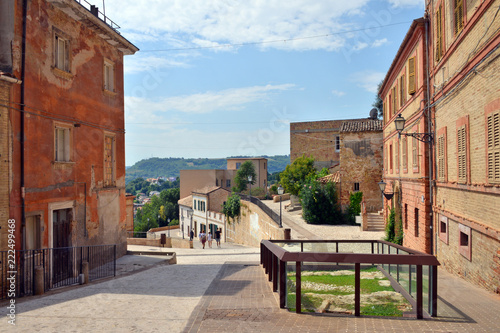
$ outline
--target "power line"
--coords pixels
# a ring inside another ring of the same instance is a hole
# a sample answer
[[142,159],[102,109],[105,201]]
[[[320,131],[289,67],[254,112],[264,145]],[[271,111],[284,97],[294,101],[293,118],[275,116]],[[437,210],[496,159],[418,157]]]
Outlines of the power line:
[[368,28],[355,29],[334,33],[319,35],[292,38],[272,40],[256,42],[238,43],[229,43],[218,45],[207,46],[189,47],[179,48],[161,49],[141,50],[141,52],[159,52],[182,51],[208,49],[235,47],[258,45],[276,43],[284,43],[293,41],[311,39],[322,38],[339,35],[370,30],[377,28],[381,28],[398,25],[407,24],[412,22],[410,21],[404,21],[385,25],[381,25]]

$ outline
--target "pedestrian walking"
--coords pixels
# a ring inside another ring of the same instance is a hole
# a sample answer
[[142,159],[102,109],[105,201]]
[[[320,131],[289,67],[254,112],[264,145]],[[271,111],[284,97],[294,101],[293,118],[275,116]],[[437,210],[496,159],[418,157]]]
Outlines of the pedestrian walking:
[[192,229],[190,232],[190,241],[193,241],[194,235],[194,233]]
[[212,248],[212,241],[213,241],[211,232],[209,230],[207,237],[208,244],[209,248]]
[[218,247],[220,247],[221,231],[221,230],[219,227],[215,232],[215,238],[217,246]]
[[206,238],[207,240],[206,234],[202,231],[200,231],[199,237],[200,241],[202,244],[203,249],[205,248]]

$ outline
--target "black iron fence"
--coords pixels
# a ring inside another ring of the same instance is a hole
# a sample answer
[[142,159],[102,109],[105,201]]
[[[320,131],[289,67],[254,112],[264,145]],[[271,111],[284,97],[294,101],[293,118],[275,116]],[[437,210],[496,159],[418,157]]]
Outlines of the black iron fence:
[[44,292],[53,289],[79,283],[84,277],[84,271],[88,266],[88,277],[90,281],[116,275],[116,245],[97,245],[93,246],[70,247],[12,251],[0,251],[0,299],[33,295],[37,292],[37,288],[42,288]]
[[[360,275],[361,265],[377,265],[378,269],[389,279],[394,289],[402,294],[413,307],[417,318],[421,319],[425,315],[424,311],[431,316],[437,316],[437,267],[439,263],[434,256],[397,245],[389,242],[378,240],[262,240],[261,245],[261,263],[269,279],[273,284],[273,291],[279,292],[280,308],[295,308],[297,313],[301,312],[302,307],[301,296],[301,271],[304,266],[314,264],[323,265],[354,265],[355,284],[354,311],[356,316],[360,316]],[[287,304],[288,298],[288,273],[289,275],[291,267],[296,278],[295,285],[295,304]]]

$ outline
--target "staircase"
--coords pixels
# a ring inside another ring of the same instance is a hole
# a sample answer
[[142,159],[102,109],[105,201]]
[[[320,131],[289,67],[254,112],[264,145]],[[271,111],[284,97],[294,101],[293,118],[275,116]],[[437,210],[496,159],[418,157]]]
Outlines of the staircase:
[[367,213],[367,231],[384,231],[385,229],[385,223],[382,211],[375,213]]

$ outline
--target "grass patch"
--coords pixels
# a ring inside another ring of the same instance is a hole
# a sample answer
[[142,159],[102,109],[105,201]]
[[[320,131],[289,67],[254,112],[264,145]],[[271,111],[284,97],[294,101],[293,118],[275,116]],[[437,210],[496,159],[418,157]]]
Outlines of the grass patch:
[[[354,274],[342,275],[331,275],[328,270],[323,274],[324,271],[313,271],[316,275],[306,275],[311,271],[304,271],[301,278],[302,284],[302,311],[313,312],[317,311],[326,300],[326,311],[340,312],[354,310],[354,302],[350,295],[354,294],[355,277]],[[360,280],[360,285],[362,300],[361,313],[365,315],[380,316],[402,316],[404,311],[408,311],[410,305],[406,300],[402,301],[400,294],[394,294],[394,289],[389,285],[381,285],[379,281],[388,281],[386,277],[382,278],[373,275],[373,278],[364,278]],[[294,272],[290,272],[288,278],[288,309],[295,312],[296,299],[295,290],[296,277]],[[362,269],[361,272],[370,273],[378,272],[377,267],[369,267],[371,268]],[[370,295],[374,293],[378,294]]]

